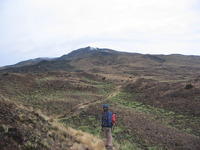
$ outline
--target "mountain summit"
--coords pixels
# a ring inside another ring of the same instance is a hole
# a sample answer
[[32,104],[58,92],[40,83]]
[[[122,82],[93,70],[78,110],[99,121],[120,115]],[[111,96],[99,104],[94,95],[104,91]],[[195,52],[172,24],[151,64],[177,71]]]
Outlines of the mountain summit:
[[186,78],[192,75],[188,73],[193,71],[192,78],[199,77],[200,63],[200,57],[198,56],[171,55],[146,55],[135,53],[120,52],[118,51],[105,48],[95,48],[88,46],[89,47],[82,48],[75,50],[68,54],[62,56],[58,58],[50,59],[35,59],[38,61],[33,63],[33,60],[21,62],[15,65],[6,67],[0,69],[0,72],[13,72],[36,73],[54,71],[68,71],[85,72],[98,73],[117,74],[121,74],[129,76],[138,76],[161,77],[164,75],[169,77],[167,78],[172,78],[172,76],[179,78]]
[[89,45],[88,47],[82,48],[75,50],[68,54],[64,55],[57,59],[76,59],[80,58],[87,57],[88,54],[103,53],[101,52],[107,53],[111,53],[118,52],[110,49],[103,48],[103,49],[91,47]]

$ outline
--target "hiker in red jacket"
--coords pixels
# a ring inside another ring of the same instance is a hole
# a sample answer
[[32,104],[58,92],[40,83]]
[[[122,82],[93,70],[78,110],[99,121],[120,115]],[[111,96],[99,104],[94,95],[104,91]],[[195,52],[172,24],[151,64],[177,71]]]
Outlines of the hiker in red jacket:
[[106,104],[103,105],[102,121],[102,127],[104,134],[105,140],[105,144],[106,148],[110,148],[108,149],[112,150],[113,145],[112,142],[112,134],[111,130],[112,126],[112,113],[109,109],[108,111],[108,105]]

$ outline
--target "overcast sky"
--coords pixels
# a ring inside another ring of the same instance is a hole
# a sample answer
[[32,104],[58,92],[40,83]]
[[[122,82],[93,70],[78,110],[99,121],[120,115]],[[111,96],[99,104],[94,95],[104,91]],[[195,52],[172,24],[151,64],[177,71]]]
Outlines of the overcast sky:
[[88,46],[113,49],[121,51],[134,52],[146,54],[167,54],[178,53],[188,55],[200,55],[200,0],[0,0],[0,66],[14,64],[20,61],[38,57],[58,57],[71,51],[80,48]]

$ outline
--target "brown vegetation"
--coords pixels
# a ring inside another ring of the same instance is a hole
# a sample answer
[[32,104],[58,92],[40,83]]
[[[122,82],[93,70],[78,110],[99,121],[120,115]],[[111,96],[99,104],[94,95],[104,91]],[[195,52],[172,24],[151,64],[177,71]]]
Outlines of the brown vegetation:
[[[79,150],[83,149],[96,150],[104,149],[102,140],[95,137],[102,138],[100,125],[101,119],[102,103],[108,103],[112,111],[117,114],[117,125],[113,130],[113,134],[115,147],[123,150],[136,149],[166,149],[179,150],[186,149],[196,150],[200,149],[200,80],[199,57],[172,55],[167,56],[161,55],[156,56],[135,54],[122,53],[106,50],[93,52],[89,51],[85,54],[82,50],[73,54],[72,57],[64,56],[50,63],[46,61],[30,66],[8,70],[0,71],[5,73],[0,74],[0,147],[3,149],[61,149]],[[76,129],[69,128],[64,126],[70,126]]]

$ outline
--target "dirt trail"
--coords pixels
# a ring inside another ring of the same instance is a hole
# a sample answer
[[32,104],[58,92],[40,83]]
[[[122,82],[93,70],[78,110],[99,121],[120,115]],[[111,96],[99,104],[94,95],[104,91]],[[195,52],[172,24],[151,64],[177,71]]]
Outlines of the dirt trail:
[[[62,118],[70,117],[80,113],[81,111],[86,109],[90,107],[91,106],[95,105],[108,99],[109,98],[110,98],[117,95],[121,90],[121,86],[117,86],[107,97],[108,98],[101,98],[94,100],[93,101],[84,103],[77,105],[70,110],[64,115],[61,117],[60,117],[53,122],[53,126],[60,128],[61,131],[62,129],[65,133],[66,132],[76,139],[78,141],[81,143],[86,144],[88,148],[89,148],[92,150],[105,150],[105,148],[103,142],[103,141],[92,135],[91,134],[80,131],[77,131],[69,127],[68,128],[64,128],[62,124],[61,126],[59,122],[58,124],[58,120]],[[84,150],[84,148],[80,145],[75,144],[70,150],[77,150],[82,149]],[[113,150],[117,150],[118,149],[114,147]]]
[[65,114],[58,118],[63,118],[67,117],[67,118],[77,114],[81,112],[81,111],[90,107],[91,106],[95,105],[108,99],[115,96],[120,92],[122,87],[120,86],[116,86],[114,90],[106,97],[108,98],[102,98],[102,97],[92,101],[80,104],[75,106],[71,109]]
[[113,92],[109,94],[110,95],[106,98],[108,99],[115,96],[121,91],[122,87],[123,86],[117,86]]

